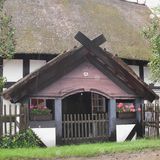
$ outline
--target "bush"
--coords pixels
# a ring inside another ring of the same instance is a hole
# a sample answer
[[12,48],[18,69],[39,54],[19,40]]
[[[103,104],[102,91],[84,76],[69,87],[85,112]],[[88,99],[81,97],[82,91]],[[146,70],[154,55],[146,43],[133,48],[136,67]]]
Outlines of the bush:
[[27,129],[29,130],[26,130],[22,132],[15,134],[17,135],[11,136],[6,136],[1,138],[0,141],[0,148],[26,148],[33,147],[42,146],[42,142],[38,139],[31,129]]

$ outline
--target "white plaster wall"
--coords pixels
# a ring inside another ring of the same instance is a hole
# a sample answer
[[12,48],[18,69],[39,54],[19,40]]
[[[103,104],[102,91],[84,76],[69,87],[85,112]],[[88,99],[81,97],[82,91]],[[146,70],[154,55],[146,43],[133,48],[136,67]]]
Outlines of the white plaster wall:
[[[117,142],[121,142],[125,141],[125,140],[133,128],[134,128],[135,124],[125,124],[121,125],[116,125],[116,138]],[[135,140],[136,138],[136,133],[135,135],[132,140]]]
[[29,68],[30,72],[30,73],[41,67],[46,64],[46,61],[44,60],[30,60],[30,70]]
[[131,67],[133,71],[139,76],[139,66],[135,65],[129,65],[130,69]]
[[[151,79],[151,75],[149,67],[145,66],[147,67],[144,67],[144,81],[148,84],[153,83],[153,81]],[[160,86],[160,82],[156,83],[153,85],[157,86]]]
[[152,83],[151,78],[150,80],[151,76],[150,78],[150,72],[149,67],[145,66],[147,67],[144,67],[144,81],[148,84]]
[[11,59],[13,60],[3,60],[3,77],[6,77],[8,83],[9,82],[15,82],[22,78],[23,76],[23,60],[15,59]]
[[56,146],[56,129],[54,128],[32,128],[32,129],[34,132],[41,140],[47,147],[51,147]]

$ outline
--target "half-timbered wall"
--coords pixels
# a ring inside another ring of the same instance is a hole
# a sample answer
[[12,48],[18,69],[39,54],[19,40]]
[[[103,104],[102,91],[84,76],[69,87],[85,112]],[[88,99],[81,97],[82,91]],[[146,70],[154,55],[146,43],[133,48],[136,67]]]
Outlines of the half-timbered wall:
[[[9,59],[11,60],[4,59],[2,63],[3,67],[2,68],[1,75],[7,79],[7,82],[5,88],[2,90],[4,90],[9,87],[22,78],[26,75],[30,73],[39,68],[45,64],[46,64],[46,60],[39,60],[33,59],[21,58],[18,57],[18,59]],[[3,98],[3,105],[9,106],[11,104],[10,101],[4,100]],[[8,108],[6,108],[7,110],[7,114],[8,112]],[[12,112],[14,113],[13,109]]]

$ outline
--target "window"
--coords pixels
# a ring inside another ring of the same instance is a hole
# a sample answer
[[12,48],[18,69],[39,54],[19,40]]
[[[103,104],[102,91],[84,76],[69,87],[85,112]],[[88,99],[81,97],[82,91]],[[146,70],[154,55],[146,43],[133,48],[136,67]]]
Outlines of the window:
[[105,108],[105,97],[104,97],[100,95],[95,93],[91,93],[91,97],[92,109],[92,113],[104,113],[106,111]]
[[52,99],[47,99],[35,98],[31,98],[30,101],[29,110],[30,108],[30,120],[37,121],[49,120],[53,120],[54,118],[54,100]]

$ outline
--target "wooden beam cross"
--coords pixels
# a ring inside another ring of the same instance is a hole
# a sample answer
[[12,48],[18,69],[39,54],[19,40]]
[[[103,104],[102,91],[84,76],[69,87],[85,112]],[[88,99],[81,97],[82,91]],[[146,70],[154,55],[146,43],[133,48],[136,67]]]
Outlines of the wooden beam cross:
[[102,34],[93,40],[91,40],[82,33],[80,31],[75,35],[75,39],[81,43],[84,47],[93,52],[94,48],[98,48],[97,47],[107,41],[106,40],[106,39],[103,34]]

